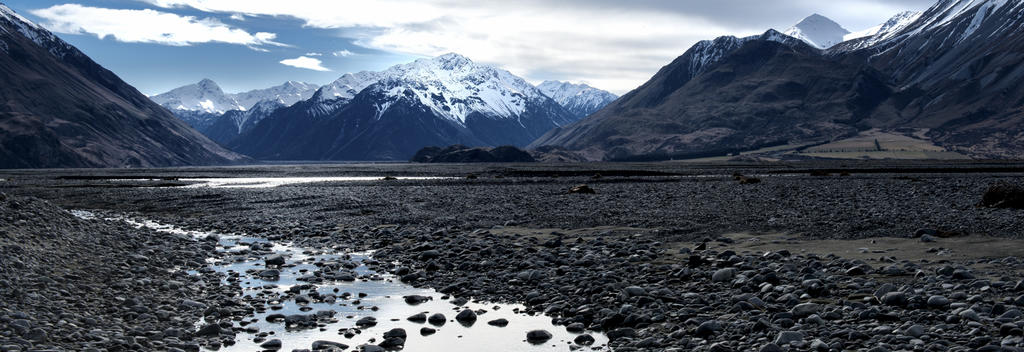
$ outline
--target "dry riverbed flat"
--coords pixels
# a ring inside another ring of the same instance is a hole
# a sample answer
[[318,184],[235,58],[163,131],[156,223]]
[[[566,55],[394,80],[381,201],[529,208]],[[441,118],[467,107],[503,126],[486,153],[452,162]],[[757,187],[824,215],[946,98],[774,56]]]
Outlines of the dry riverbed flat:
[[[118,170],[18,170],[1,172],[0,277],[0,349],[124,350],[275,349],[432,349],[461,338],[468,350],[495,349],[487,341],[502,341],[511,350],[611,349],[616,351],[761,350],[1018,350],[1024,334],[1024,212],[977,206],[991,184],[1022,181],[1024,165],[1015,162],[927,161],[822,161],[793,163],[485,164],[473,165],[357,164]],[[446,315],[447,328],[408,316],[418,310]],[[108,219],[146,220],[190,231],[169,232]],[[579,184],[587,184],[592,194],[568,192]],[[759,179],[757,183],[740,184],[734,174]],[[499,317],[511,322],[503,328],[488,324]],[[380,326],[360,320],[372,315]],[[463,325],[470,314],[481,321]],[[284,182],[314,177],[316,182]],[[209,181],[246,178],[236,183]]]

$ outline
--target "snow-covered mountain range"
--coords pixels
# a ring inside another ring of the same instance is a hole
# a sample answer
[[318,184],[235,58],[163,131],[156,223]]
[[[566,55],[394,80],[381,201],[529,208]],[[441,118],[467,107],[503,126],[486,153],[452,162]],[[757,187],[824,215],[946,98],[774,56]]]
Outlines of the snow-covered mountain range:
[[619,97],[609,92],[595,88],[583,83],[577,84],[568,82],[554,81],[545,81],[536,87],[543,93],[557,102],[578,118],[583,118],[593,113],[607,105]]
[[248,109],[261,102],[270,101],[275,102],[281,105],[289,106],[299,101],[309,99],[320,87],[315,84],[293,81],[288,81],[280,85],[263,89],[258,89],[229,95],[237,101],[239,105]]
[[800,39],[819,49],[826,49],[844,41],[844,37],[851,32],[829,18],[817,14],[813,14],[792,27],[782,32],[789,36]]
[[[378,113],[383,114],[397,98],[410,98],[430,109],[437,115],[464,125],[470,114],[480,114],[489,118],[506,119],[516,118],[525,112],[528,103],[548,99],[541,91],[523,79],[516,76],[507,71],[484,65],[477,64],[463,56],[452,53],[429,59],[420,59],[408,64],[394,66],[380,73],[376,82],[378,90],[383,92],[390,98],[378,104]],[[571,122],[571,117],[552,121],[557,125]]]
[[[301,101],[302,116],[312,118],[324,118],[334,114],[367,88],[373,86],[378,90],[380,100],[375,105],[378,114],[383,114],[400,98],[410,98],[437,116],[465,126],[471,114],[494,119],[513,119],[526,113],[528,105],[544,105],[549,95],[570,114],[555,114],[549,122],[556,126],[567,124],[592,113],[615,99],[613,94],[585,85],[563,84],[559,82],[544,82],[547,93],[507,71],[476,63],[459,54],[449,54],[394,66],[382,71],[367,71],[345,74],[333,82],[321,87],[306,83],[290,82],[275,87],[234,94],[224,93],[216,83],[207,79],[150,98],[171,110],[180,118],[222,144],[230,141],[254,126],[261,118],[246,122],[252,117],[267,117],[272,112],[265,109],[287,107]],[[256,113],[244,113],[260,102],[272,102]],[[233,125],[238,133],[229,131]]]
[[180,110],[194,111],[211,114],[222,114],[231,110],[245,110],[262,101],[276,101],[285,105],[290,105],[302,100],[309,99],[319,87],[313,84],[291,81],[286,82],[280,85],[264,89],[259,89],[233,94],[225,93],[214,80],[204,79],[199,82],[183,86],[161,94],[155,95],[150,97],[153,101],[173,111]]
[[276,112],[230,144],[234,149],[262,158],[320,160],[361,160],[406,159],[424,146],[459,144],[474,146],[525,145],[549,130],[575,121],[579,118],[533,85],[505,70],[477,63],[461,55],[448,54],[394,66],[383,71],[347,74],[317,91],[312,98]]

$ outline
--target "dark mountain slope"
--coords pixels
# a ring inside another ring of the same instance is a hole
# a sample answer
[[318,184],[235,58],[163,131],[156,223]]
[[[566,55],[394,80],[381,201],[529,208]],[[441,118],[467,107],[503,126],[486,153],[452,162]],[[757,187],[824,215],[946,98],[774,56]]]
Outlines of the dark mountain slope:
[[0,82],[4,82],[0,87],[0,168],[87,167],[135,167],[218,164],[241,160],[241,156],[225,150],[192,129],[113,74],[49,32],[23,19],[4,6],[0,5]]
[[822,56],[819,50],[797,40],[773,41],[775,31],[770,31],[763,36],[749,39],[720,38],[712,43],[722,46],[714,50],[728,53],[715,60],[705,60],[700,51],[708,48],[696,47],[660,71],[649,82],[581,122],[553,131],[536,142],[532,146],[555,145],[582,152],[591,159],[626,160],[641,158],[654,159],[714,155],[753,148],[812,140],[836,138],[857,133],[860,122],[869,116],[889,94],[890,89],[879,74],[866,65],[856,65]]
[[922,132],[932,142],[949,150],[981,158],[1019,158],[1024,156],[1024,30],[1024,2],[997,0],[943,0],[901,29],[841,43],[824,52],[796,44],[773,31],[759,37],[741,38],[726,37],[699,43],[656,74],[650,81],[584,120],[553,131],[533,143],[531,147],[553,146],[580,152],[589,159],[664,158],[711,155],[751,150],[778,144],[813,143],[833,141],[867,129]]
[[902,125],[931,129],[930,138],[943,145],[975,156],[1000,158],[1024,156],[1024,46],[1024,1],[977,1],[970,3],[946,0],[931,8],[896,38],[864,50],[872,55],[870,61],[873,66],[886,73],[902,89],[901,100],[892,102],[900,111]]

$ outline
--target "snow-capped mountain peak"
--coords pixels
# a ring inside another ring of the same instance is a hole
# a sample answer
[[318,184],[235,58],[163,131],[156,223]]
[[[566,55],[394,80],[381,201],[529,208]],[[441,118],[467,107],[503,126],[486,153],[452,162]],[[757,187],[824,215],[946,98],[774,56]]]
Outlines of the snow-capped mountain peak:
[[585,117],[602,108],[619,97],[606,91],[595,88],[583,83],[575,84],[569,82],[553,81],[548,80],[541,83],[537,87],[540,91],[560,104],[575,116],[580,118]]
[[813,14],[782,33],[792,37],[800,39],[819,49],[826,49],[844,41],[844,36],[850,34],[850,32],[837,23],[826,17],[818,14]]
[[221,114],[230,110],[244,110],[247,108],[241,105],[237,100],[225,94],[218,84],[209,79],[204,79],[196,83],[184,86],[174,89],[168,92],[150,97],[155,102],[171,110],[197,111],[206,113]]
[[206,92],[223,93],[222,89],[221,89],[217,83],[208,78],[204,78],[197,83],[197,86],[202,90]]
[[464,67],[468,66],[473,65],[473,61],[466,57],[456,53],[448,53],[437,57],[430,60],[436,61],[440,64],[443,69],[448,70],[455,70]]
[[[402,98],[412,99],[428,107],[438,115],[463,124],[470,113],[478,113],[494,118],[511,118],[521,115],[525,110],[528,101],[535,99],[549,99],[534,86],[507,71],[476,63],[462,55],[451,53],[432,58],[420,59],[408,64],[397,65],[378,73],[363,72],[344,76],[330,86],[346,89],[348,94],[356,93],[372,85],[381,93],[388,96],[378,107],[381,115],[394,100]],[[335,96],[345,97],[344,93],[338,95],[340,90],[334,90]]]

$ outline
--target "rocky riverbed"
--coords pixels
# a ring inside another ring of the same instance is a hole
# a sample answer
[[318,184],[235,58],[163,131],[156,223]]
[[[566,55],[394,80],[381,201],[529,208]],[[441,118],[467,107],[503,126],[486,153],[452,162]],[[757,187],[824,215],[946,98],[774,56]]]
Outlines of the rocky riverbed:
[[[116,224],[85,223],[55,207],[30,197],[40,197],[63,207],[146,218],[192,230],[247,234],[271,242],[309,249],[310,254],[373,251],[373,260],[356,265],[411,287],[437,290],[434,299],[467,300],[448,309],[486,302],[519,304],[522,312],[549,318],[535,328],[557,336],[569,332],[608,337],[608,348],[618,351],[945,350],[1018,350],[1022,345],[1024,294],[1024,212],[978,206],[990,185],[1021,180],[1016,166],[959,165],[959,172],[944,165],[915,165],[914,170],[892,170],[890,165],[859,165],[846,171],[834,165],[814,173],[801,170],[809,165],[680,166],[674,165],[594,165],[546,170],[538,166],[346,166],[251,169],[155,170],[81,176],[22,173],[0,175],[9,202],[25,202],[45,211],[27,211],[12,205],[5,208],[6,226],[3,266],[5,297],[26,297],[28,301],[5,300],[1,318],[9,327],[0,332],[4,348],[112,349],[211,348],[255,342],[255,336],[241,325],[282,297],[287,303],[304,294],[316,305],[321,297],[302,290],[285,294],[270,288],[260,300],[243,299],[247,282],[263,270],[230,274],[204,258],[226,259],[225,245]],[[380,176],[380,180],[294,184],[268,188],[183,187],[185,177],[264,176]],[[334,264],[313,261],[306,264],[313,280],[335,280]],[[239,261],[269,260],[274,248],[252,243]],[[370,330],[375,344],[394,349],[382,329]],[[515,338],[524,346],[547,335],[539,331]],[[448,177],[444,179],[384,180],[390,175]],[[570,194],[569,189],[585,182],[594,194]],[[81,320],[87,313],[108,324],[101,328]],[[155,262],[135,271],[135,254]],[[565,351],[589,344],[562,340]],[[91,285],[99,295],[72,294]],[[734,172],[761,182],[738,182]],[[287,332],[263,339],[286,341]],[[406,337],[420,333],[405,328]],[[177,337],[165,332],[181,328]]]

